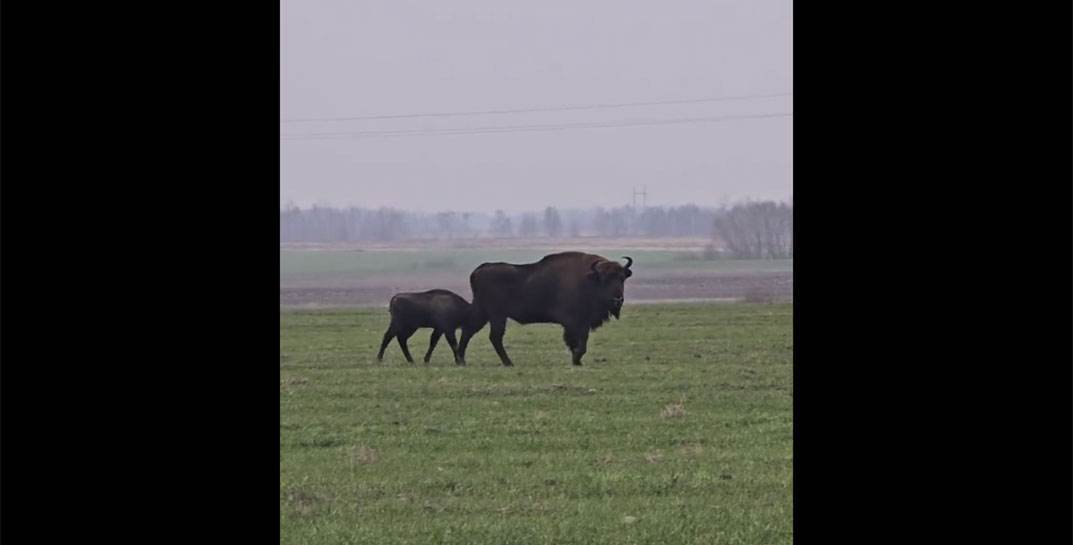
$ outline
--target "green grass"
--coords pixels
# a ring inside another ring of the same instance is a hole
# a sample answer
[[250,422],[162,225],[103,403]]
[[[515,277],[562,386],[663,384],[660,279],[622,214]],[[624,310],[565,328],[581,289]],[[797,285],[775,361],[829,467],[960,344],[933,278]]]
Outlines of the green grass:
[[421,330],[408,343],[418,364],[408,365],[394,342],[379,365],[374,358],[388,318],[386,310],[280,311],[280,543],[632,544],[775,544],[792,542],[792,307],[788,305],[678,305],[628,305],[621,320],[610,322],[591,336],[584,367],[572,368],[558,326],[508,324],[506,346],[517,366],[502,369],[483,329],[473,340],[463,369],[453,365],[449,348],[442,339],[429,367],[421,363],[430,330]]
[[[311,278],[383,273],[454,272],[467,274],[481,263],[499,261],[518,263],[535,262],[550,252],[546,250],[502,249],[454,249],[450,250],[423,250],[417,251],[393,250],[360,252],[352,251],[320,251],[280,250],[280,279]],[[701,270],[727,272],[792,271],[792,260],[701,260],[687,252],[640,250],[618,250],[594,250],[598,254],[614,260],[625,254],[634,257],[637,270],[662,269]]]

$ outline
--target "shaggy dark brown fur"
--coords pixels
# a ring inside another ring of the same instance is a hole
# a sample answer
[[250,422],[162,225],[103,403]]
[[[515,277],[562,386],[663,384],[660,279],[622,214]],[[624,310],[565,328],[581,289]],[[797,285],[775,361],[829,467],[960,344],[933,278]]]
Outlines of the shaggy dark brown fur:
[[564,327],[564,341],[572,353],[574,365],[581,365],[581,357],[585,354],[589,332],[599,327],[613,316],[619,318],[624,296],[624,281],[632,275],[630,257],[626,266],[598,255],[575,252],[566,252],[546,256],[538,262],[529,264],[485,263],[475,269],[469,278],[474,297],[470,318],[464,326],[458,349],[459,360],[464,364],[465,351],[471,337],[487,323],[491,326],[490,339],[504,366],[513,365],[502,344],[507,318],[523,323],[557,323]]

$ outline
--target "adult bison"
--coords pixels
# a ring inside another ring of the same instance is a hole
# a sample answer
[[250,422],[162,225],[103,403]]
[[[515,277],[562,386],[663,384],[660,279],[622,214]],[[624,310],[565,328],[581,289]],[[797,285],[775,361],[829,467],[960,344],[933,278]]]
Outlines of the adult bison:
[[546,256],[538,262],[529,264],[485,263],[476,268],[470,276],[473,298],[470,319],[463,327],[457,352],[460,364],[464,364],[465,351],[471,337],[490,322],[490,340],[505,367],[513,365],[502,344],[508,317],[522,324],[537,323],[555,323],[563,326],[565,343],[571,351],[574,365],[581,365],[581,358],[585,354],[589,332],[599,327],[612,316],[618,319],[624,299],[624,281],[632,275],[631,267],[633,260],[626,256],[626,266],[598,255],[575,252],[566,252]]

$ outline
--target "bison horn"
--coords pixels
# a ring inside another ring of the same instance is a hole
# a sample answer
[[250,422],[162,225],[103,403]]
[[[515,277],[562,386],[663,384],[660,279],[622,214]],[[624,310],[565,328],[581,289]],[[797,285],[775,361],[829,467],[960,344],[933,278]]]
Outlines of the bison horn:
[[598,272],[596,268],[597,265],[599,261],[594,261],[591,266],[591,271],[599,273]]
[[627,256],[623,256],[623,258],[627,260],[627,264],[625,265],[625,269],[629,269],[632,265],[633,259]]

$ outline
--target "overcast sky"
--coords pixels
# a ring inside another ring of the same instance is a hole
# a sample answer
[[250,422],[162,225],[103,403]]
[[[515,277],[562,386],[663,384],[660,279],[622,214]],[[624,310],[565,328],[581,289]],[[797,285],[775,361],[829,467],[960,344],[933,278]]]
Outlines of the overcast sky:
[[[617,108],[595,108],[517,113],[304,122],[283,122],[290,120],[552,108],[792,93],[792,6],[790,0],[668,1],[550,0],[515,2],[504,0],[282,0],[281,7],[280,202],[433,210],[516,211],[553,207],[621,206],[631,201],[632,188],[647,185],[648,205],[715,204],[747,198],[789,200],[792,192],[792,116],[704,121],[713,118],[792,112],[792,96]],[[436,130],[488,127],[527,127],[483,134],[434,134]],[[628,125],[609,128],[532,129],[542,125],[570,126],[580,124]],[[316,133],[340,133],[314,139],[288,139]],[[387,137],[383,131],[415,131]]]

